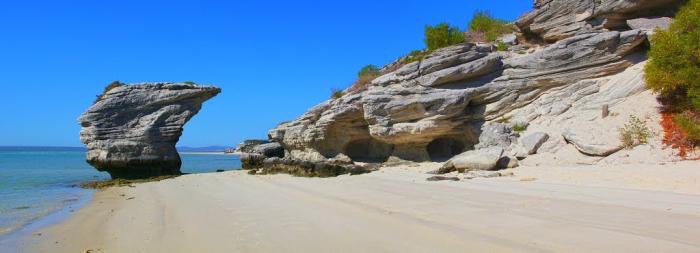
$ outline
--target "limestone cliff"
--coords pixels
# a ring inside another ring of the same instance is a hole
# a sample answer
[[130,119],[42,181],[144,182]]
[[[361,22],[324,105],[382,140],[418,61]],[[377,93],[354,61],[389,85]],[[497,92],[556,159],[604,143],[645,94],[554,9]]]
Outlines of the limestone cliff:
[[214,87],[205,87],[188,84],[168,83],[142,83],[130,85],[122,85],[106,91],[79,119],[81,127],[80,138],[87,147],[87,162],[99,170],[109,172],[112,178],[142,178],[155,176],[180,174],[181,159],[175,147],[182,133],[184,124],[201,110],[202,103],[218,94],[221,89]]
[[[577,119],[583,121],[599,120],[602,107],[614,106],[628,98],[644,92],[642,69],[648,44],[648,30],[632,29],[625,23],[630,19],[673,13],[682,0],[651,0],[633,1],[611,0],[537,0],[534,11],[523,16],[516,23],[520,30],[520,38],[538,41],[543,44],[512,47],[510,51],[496,52],[492,45],[466,43],[437,50],[420,61],[406,64],[393,63],[365,89],[358,92],[350,92],[339,98],[326,101],[312,108],[296,120],[281,124],[267,133],[271,140],[282,143],[289,159],[321,161],[339,156],[348,156],[355,161],[442,161],[468,150],[496,147],[506,148],[504,155],[516,155],[521,145],[517,143],[522,135],[513,129],[535,123],[533,130],[548,125],[550,138],[534,142],[553,152],[570,142],[583,153],[589,152],[607,155],[619,150],[619,146],[595,143],[596,137],[573,138],[572,129],[552,130],[551,123],[556,122],[561,126],[572,125],[566,120]],[[605,124],[605,138],[615,139],[616,126]],[[587,119],[579,119],[578,115],[587,115]]]

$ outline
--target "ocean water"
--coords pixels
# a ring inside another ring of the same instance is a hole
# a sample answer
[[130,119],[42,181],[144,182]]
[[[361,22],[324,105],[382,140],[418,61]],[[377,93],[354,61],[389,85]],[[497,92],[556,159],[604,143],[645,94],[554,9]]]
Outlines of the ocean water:
[[[65,209],[70,209],[85,203],[95,191],[75,187],[83,182],[110,178],[106,172],[99,172],[85,162],[85,151],[81,148],[7,147],[0,147],[0,238],[32,223],[42,218]],[[181,170],[185,173],[203,173],[214,172],[218,169],[233,170],[240,168],[240,161],[237,156],[206,153],[181,153],[183,164]]]

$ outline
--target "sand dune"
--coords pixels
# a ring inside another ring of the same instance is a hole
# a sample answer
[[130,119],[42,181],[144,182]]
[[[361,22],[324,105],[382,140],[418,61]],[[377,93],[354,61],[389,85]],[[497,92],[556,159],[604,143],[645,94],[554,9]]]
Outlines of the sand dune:
[[[286,175],[252,176],[242,172],[190,175],[163,181],[100,191],[91,203],[65,222],[43,230],[41,236],[33,236],[24,242],[29,251],[40,252],[184,252],[561,252],[700,252],[700,189],[689,181],[697,177],[697,163],[664,165],[666,176],[655,184],[681,184],[682,193],[666,186],[657,189],[647,184],[617,184],[614,180],[631,181],[620,172],[635,173],[632,167],[606,168],[613,173],[600,184],[591,186],[592,177],[571,181],[571,169],[559,169],[552,173],[541,173],[542,168],[525,168],[518,171],[515,177],[454,182],[425,182],[426,175],[422,174],[430,165],[419,168],[388,168],[366,175],[323,179],[290,177]],[[523,182],[518,179],[535,175],[542,177],[535,181]],[[660,173],[650,169],[639,173]]]

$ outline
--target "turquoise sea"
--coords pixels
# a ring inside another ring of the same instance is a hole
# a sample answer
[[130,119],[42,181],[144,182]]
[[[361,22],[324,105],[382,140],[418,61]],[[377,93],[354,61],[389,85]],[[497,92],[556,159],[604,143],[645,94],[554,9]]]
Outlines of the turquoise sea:
[[[27,147],[0,147],[0,238],[7,236],[18,230],[46,217],[58,212],[68,212],[86,203],[94,192],[76,186],[83,182],[110,178],[106,172],[99,172],[85,162],[85,151],[81,148]],[[180,153],[183,161],[182,172],[187,173],[203,173],[214,172],[219,169],[228,170],[240,169],[240,162],[238,156],[207,153]]]

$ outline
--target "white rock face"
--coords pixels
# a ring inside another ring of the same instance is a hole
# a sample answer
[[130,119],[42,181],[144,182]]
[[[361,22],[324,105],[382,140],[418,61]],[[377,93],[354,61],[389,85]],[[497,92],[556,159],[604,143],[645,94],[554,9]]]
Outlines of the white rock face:
[[99,170],[109,172],[113,178],[142,178],[163,175],[180,174],[181,161],[175,146],[182,133],[184,124],[192,118],[201,108],[203,102],[215,96],[220,92],[220,88],[171,83],[143,83],[139,84],[119,86],[108,91],[79,118],[81,127],[80,138],[87,147],[87,162]]
[[[557,153],[568,145],[580,156],[587,152],[594,155],[608,154],[610,150],[599,152],[584,148],[579,151],[565,141],[562,131],[567,128],[585,127],[602,138],[617,139],[618,117],[612,117],[600,123],[601,108],[609,105],[616,114],[614,106],[645,91],[642,73],[648,32],[627,27],[626,20],[644,17],[651,11],[672,13],[681,0],[643,0],[639,1],[587,0],[536,0],[534,11],[520,18],[516,23],[521,33],[528,31],[544,40],[543,44],[523,54],[511,52],[494,52],[492,45],[461,44],[436,50],[421,60],[403,65],[399,62],[388,65],[381,76],[372,81],[366,88],[317,105],[295,120],[281,124],[268,132],[269,138],[282,144],[290,158],[317,161],[333,158],[342,153],[355,161],[444,161],[466,151],[495,147],[503,148],[508,156],[523,158],[536,149],[538,154]],[[536,130],[550,136],[542,144],[538,138],[525,153],[514,150],[520,133],[529,134]],[[569,141],[581,147],[586,146],[582,141]]]
[[671,15],[686,1],[680,0],[535,0],[535,10],[522,16],[516,21],[516,25],[522,30],[528,30],[537,35],[547,42],[552,42],[582,34],[621,29],[627,26],[627,20],[650,16],[662,16]]
[[[573,94],[562,94],[562,99],[550,101],[546,106],[557,111],[565,111],[569,106],[568,102],[597,89],[596,82],[584,80],[619,73],[635,63],[629,56],[646,40],[645,34],[637,30],[623,32],[609,32],[581,35],[558,42],[528,55],[512,55],[489,51],[473,44],[464,44],[441,49],[430,55],[424,61],[408,64],[375,80],[365,91],[348,94],[338,99],[327,101],[311,109],[296,120],[282,124],[268,132],[271,140],[281,143],[293,158],[311,157],[315,159],[329,159],[342,153],[356,160],[385,161],[390,158],[394,160],[425,161],[451,157],[471,148],[483,141],[482,133],[490,134],[493,121],[514,110],[528,105],[548,91],[568,89],[577,92]],[[511,142],[503,141],[503,147],[507,147]],[[482,143],[480,147],[489,146]]]

